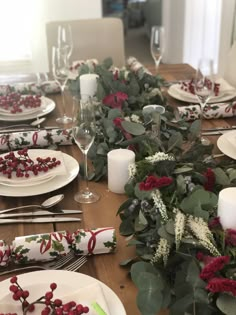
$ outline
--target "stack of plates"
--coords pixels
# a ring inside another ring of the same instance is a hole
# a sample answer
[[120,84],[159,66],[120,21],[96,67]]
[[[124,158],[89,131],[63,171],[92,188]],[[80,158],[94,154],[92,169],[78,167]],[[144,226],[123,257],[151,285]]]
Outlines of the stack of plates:
[[[236,96],[236,89],[227,83],[224,79],[221,78],[215,81],[220,84],[219,90],[219,94],[216,96],[212,96],[208,102],[209,103],[215,103],[222,102],[230,100]],[[182,101],[190,103],[198,103],[199,101],[196,95],[193,94],[187,91],[185,91],[181,88],[182,84],[178,83],[171,86],[168,90],[168,94],[174,98],[179,100]]]
[[22,121],[34,119],[45,115],[48,114],[54,110],[55,106],[55,102],[54,102],[50,99],[43,96],[41,98],[41,105],[40,107],[32,108],[26,108],[22,111],[24,112],[14,113],[14,114],[9,111],[1,109],[0,110],[0,121]]
[[[52,191],[60,188],[66,185],[72,181],[78,174],[79,170],[79,165],[77,161],[71,156],[59,151],[39,149],[32,149],[28,151],[28,155],[32,160],[36,160],[37,157],[55,157],[56,159],[61,161],[61,165],[54,168],[45,173],[44,172],[40,173],[36,176],[31,173],[29,178],[17,178],[14,173],[11,179],[9,179],[0,172],[0,181],[1,195],[6,196],[27,196],[38,195]],[[7,153],[0,155],[0,157],[4,157]],[[17,156],[17,151],[14,151],[15,155]]]

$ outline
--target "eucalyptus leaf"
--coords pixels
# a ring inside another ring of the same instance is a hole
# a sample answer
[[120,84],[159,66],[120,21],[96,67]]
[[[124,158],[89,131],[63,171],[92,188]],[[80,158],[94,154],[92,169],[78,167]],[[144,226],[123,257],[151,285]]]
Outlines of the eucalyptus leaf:
[[112,120],[118,117],[121,117],[122,115],[120,110],[118,109],[110,109],[108,113],[108,119]]
[[232,168],[231,168],[227,170],[227,173],[229,177],[230,181],[231,182],[235,180],[236,180],[236,169]]
[[220,293],[218,299],[217,297],[216,303],[217,307],[224,313],[222,314],[231,315],[235,315],[236,305],[236,299],[235,297],[228,294]]
[[230,180],[226,173],[220,168],[215,168],[213,171],[215,175],[215,177],[216,183],[221,185],[226,186],[230,184]]
[[169,152],[174,149],[173,148],[177,147],[180,148],[182,146],[183,140],[182,134],[179,132],[175,132],[177,133],[173,133],[168,142],[168,148],[167,152]]
[[137,123],[128,121],[122,121],[121,124],[125,131],[133,135],[138,136],[139,136],[145,133],[145,129],[142,124]]

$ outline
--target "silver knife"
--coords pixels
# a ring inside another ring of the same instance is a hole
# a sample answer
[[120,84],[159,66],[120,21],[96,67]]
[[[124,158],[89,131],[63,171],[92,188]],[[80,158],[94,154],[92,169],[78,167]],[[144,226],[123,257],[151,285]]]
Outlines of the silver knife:
[[62,212],[52,212],[43,210],[41,211],[28,212],[20,213],[16,213],[0,214],[0,219],[3,218],[20,217],[26,217],[43,216],[51,216],[58,215],[75,214],[80,214],[83,212],[80,210],[62,210]]
[[212,128],[202,129],[202,131],[206,132],[217,131],[221,131],[221,130],[223,131],[232,130],[236,129],[236,126],[230,126],[228,127],[218,127]]
[[68,222],[79,222],[82,220],[79,218],[69,217],[59,218],[53,217],[55,218],[40,218],[22,219],[0,219],[0,225],[3,224],[9,224],[26,223],[37,223],[35,224],[42,223],[51,223]]
[[48,130],[52,130],[60,128],[57,126],[48,126],[46,127],[35,128],[31,127],[33,128],[28,127],[30,128],[25,127],[21,128],[11,128],[13,129],[9,128],[3,129],[0,130],[0,134],[6,133],[23,132],[31,131]]

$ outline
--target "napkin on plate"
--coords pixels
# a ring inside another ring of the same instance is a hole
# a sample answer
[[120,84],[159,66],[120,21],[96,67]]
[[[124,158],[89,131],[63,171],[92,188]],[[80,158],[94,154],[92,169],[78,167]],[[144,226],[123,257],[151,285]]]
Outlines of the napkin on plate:
[[52,145],[70,145],[73,143],[72,130],[70,129],[51,129],[53,130],[38,129],[38,130],[19,132],[0,134],[0,151],[16,150],[27,147],[30,148],[30,147],[35,148],[48,147]]
[[[232,96],[232,98],[236,96],[236,89],[233,87],[225,80],[221,77],[220,77],[216,79],[215,83],[219,83],[220,84],[219,89],[219,94],[217,95],[212,96],[209,102],[211,103],[216,102],[220,102],[224,100],[226,96]],[[191,103],[199,102],[197,96],[186,89],[188,88],[186,87],[184,89],[182,83],[178,83],[173,85],[169,88],[170,94],[174,93],[173,97],[176,94],[180,96],[184,101]],[[185,84],[186,85],[186,81]]]
[[[92,304],[93,302],[97,302],[106,313],[108,315],[112,314],[111,313],[108,307],[103,290],[100,284],[98,283],[94,283],[79,289],[66,295],[60,296],[57,295],[55,290],[54,296],[55,294],[55,298],[59,298],[65,303],[72,301],[74,301],[78,304],[82,304],[84,306],[88,306],[89,308],[89,315],[98,315],[98,313],[93,309]],[[0,312],[6,313],[15,313],[20,314],[17,312],[21,311],[21,305],[20,301],[9,304],[6,304],[2,302],[0,302]],[[34,315],[39,314],[38,311],[42,310],[42,306],[36,303],[36,307],[35,311],[30,314]]]
[[[229,103],[224,103],[208,104],[205,106],[203,115],[204,119],[212,119],[225,118],[229,117],[236,116],[236,101],[234,102]],[[199,105],[190,105],[186,106],[176,107],[175,114],[177,120],[182,119],[186,121],[191,121],[197,119],[199,119],[201,114],[201,109]]]
[[80,229],[73,233],[64,231],[33,235],[16,237],[10,247],[3,241],[0,240],[0,252],[5,253],[5,259],[2,259],[2,266],[6,266],[11,259],[16,263],[26,264],[36,261],[45,261],[54,259],[61,255],[68,253],[71,249],[75,251],[75,254],[79,255],[94,254],[111,253],[115,251],[116,247],[116,240],[115,229],[111,227],[103,227],[105,228],[89,229]]
[[[12,173],[12,178],[8,178],[7,176],[0,173],[0,183],[9,185],[18,186],[26,185],[27,186],[33,185],[47,181],[52,178],[58,175],[65,175],[67,174],[67,170],[64,161],[63,155],[61,151],[53,151],[51,156],[49,156],[48,152],[44,151],[42,151],[39,155],[39,151],[29,150],[28,153],[29,158],[33,161],[37,163],[37,158],[39,157],[45,159],[48,157],[52,158],[56,158],[57,161],[60,161],[60,164],[55,167],[51,168],[52,169],[49,168],[47,172],[39,172],[36,177],[31,171],[28,172],[29,176],[28,178],[24,177],[18,177],[17,178],[16,173]],[[16,158],[18,155],[16,152],[15,154]]]
[[64,302],[74,301],[78,303],[78,302],[85,306],[89,306],[89,315],[97,315],[97,312],[93,309],[92,304],[93,302],[97,302],[101,308],[105,311],[107,315],[111,314],[112,310],[109,310],[105,297],[103,290],[100,284],[98,283],[94,283],[79,289],[67,295],[58,297]]

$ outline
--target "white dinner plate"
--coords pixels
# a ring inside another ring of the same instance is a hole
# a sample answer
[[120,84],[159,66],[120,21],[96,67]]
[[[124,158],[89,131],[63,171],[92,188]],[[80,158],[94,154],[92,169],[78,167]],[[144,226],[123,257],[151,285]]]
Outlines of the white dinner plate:
[[[178,100],[190,103],[197,103],[199,102],[197,96],[186,91],[181,90],[181,84],[173,84],[168,90],[168,94],[174,98]],[[230,100],[236,96],[236,89],[234,90],[223,91],[217,96],[212,96],[208,102],[209,103],[217,103],[226,101]]]
[[[15,172],[12,173],[12,177],[8,178],[7,176],[0,173],[0,184],[3,185],[18,187],[36,185],[43,183],[51,179],[57,175],[66,175],[67,171],[64,161],[63,153],[60,151],[51,150],[47,149],[28,149],[27,153],[28,153],[29,158],[33,161],[37,163],[37,157],[46,158],[48,157],[55,158],[61,162],[60,164],[53,168],[48,170],[47,172],[39,172],[37,176],[34,175],[33,172],[29,172],[29,178],[23,177],[17,177]],[[5,156],[9,153],[0,154],[0,158],[3,158],[5,161]],[[19,156],[18,151],[20,150],[15,150],[17,151],[13,151],[15,156],[17,157]]]
[[[62,152],[62,154],[66,168],[66,174],[61,175],[57,175],[46,181],[40,182],[36,185],[28,186],[26,190],[26,186],[18,186],[18,187],[2,185],[0,183],[0,195],[5,196],[18,197],[31,196],[38,195],[50,192],[58,189],[68,184],[78,175],[79,169],[79,165],[77,161],[71,156]],[[36,149],[31,149],[39,155],[48,151],[48,156],[52,155],[52,152],[57,152],[52,150]]]
[[[50,283],[54,282],[57,283],[57,287],[54,293],[54,297],[62,297],[69,294],[74,292],[79,289],[84,288],[97,282],[101,287],[103,292],[111,315],[126,315],[126,312],[122,303],[116,294],[106,285],[100,281],[92,277],[79,273],[67,271],[59,270],[46,270],[44,271],[39,271],[31,272],[24,274],[18,276],[19,284],[30,292],[30,301],[33,301],[43,295],[49,290]],[[13,302],[12,295],[9,291],[9,287],[10,283],[9,279],[0,282],[0,304],[20,304],[20,301]],[[31,315],[38,315],[35,311]],[[19,306],[19,311],[21,309]]]
[[234,130],[230,131],[224,132],[224,134],[218,138],[217,143],[217,145],[221,152],[230,157],[233,159],[236,159],[236,130]]
[[36,111],[29,113],[25,113],[24,115],[8,114],[9,115],[4,114],[4,115],[0,113],[0,121],[18,121],[16,122],[30,120],[34,119],[38,117],[41,117],[48,114],[54,110],[56,105],[54,101],[46,97],[42,96],[41,99],[42,102],[40,108],[39,107]]

